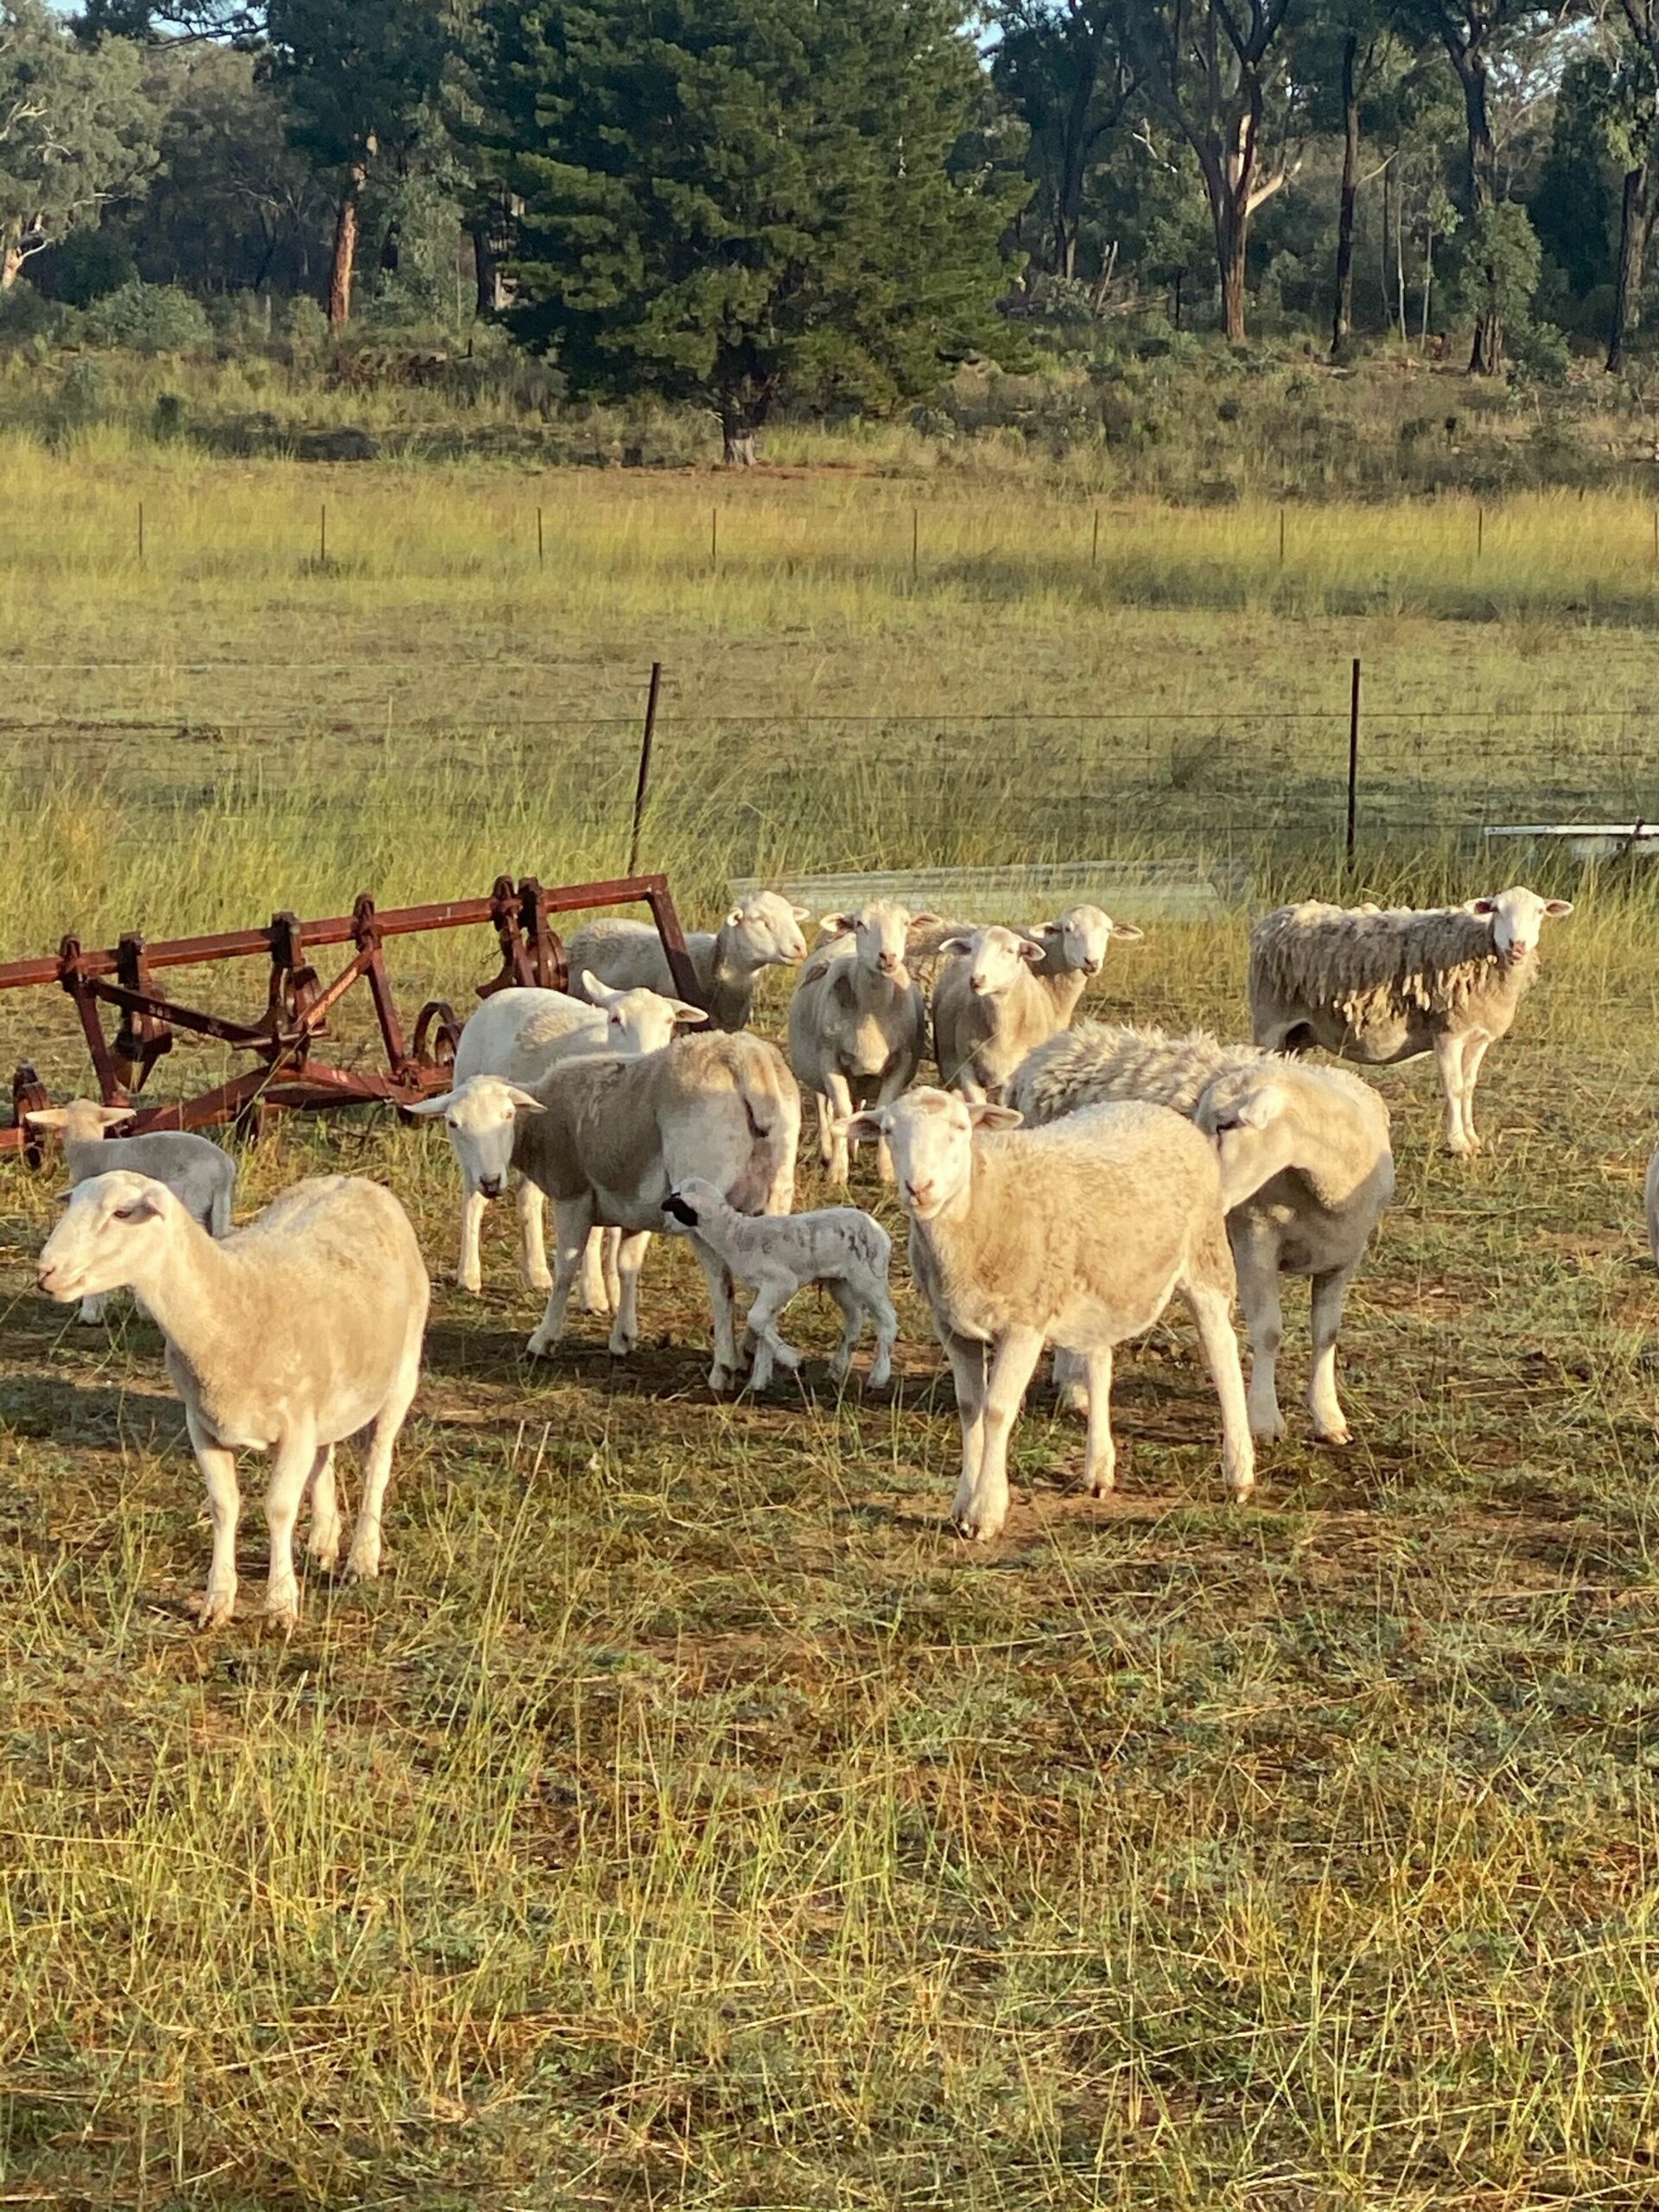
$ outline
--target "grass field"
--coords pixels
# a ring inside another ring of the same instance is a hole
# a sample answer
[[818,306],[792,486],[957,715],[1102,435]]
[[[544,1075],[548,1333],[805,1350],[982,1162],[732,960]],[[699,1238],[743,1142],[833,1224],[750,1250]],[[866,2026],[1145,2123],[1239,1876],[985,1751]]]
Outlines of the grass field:
[[[1646,2207],[1659,2195],[1659,1465],[1654,1414],[1659,1287],[1640,1235],[1659,945],[1651,897],[1609,876],[1578,879],[1537,990],[1482,1082],[1487,1153],[1466,1167],[1437,1154],[1432,1071],[1389,1072],[1401,1180],[1344,1337],[1352,1449],[1268,1448],[1250,1508],[1222,1507],[1213,1415],[1183,1327],[1161,1330],[1122,1363],[1118,1497],[1080,1497],[1081,1428],[1036,1395],[1018,1433],[1009,1530],[982,1554],[947,1532],[957,1422],[914,1294],[890,1398],[828,1391],[829,1311],[791,1313],[816,1354],[804,1391],[719,1406],[705,1392],[706,1316],[683,1251],[655,1248],[639,1361],[614,1369],[592,1320],[548,1363],[521,1356],[538,1304],[514,1286],[506,1218],[491,1222],[481,1303],[442,1287],[388,1518],[390,1577],[369,1591],[310,1585],[290,1643],[260,1632],[261,1516],[245,1516],[243,1616],[207,1639],[187,1624],[208,1546],[181,1422],[144,1320],[84,1332],[31,1287],[57,1177],[0,1167],[0,2201],[87,2206],[1025,2208]],[[1643,785],[1654,607],[1649,518],[1630,503],[1541,499],[1485,516],[1478,573],[1462,506],[1291,513],[1282,576],[1274,511],[1117,515],[1093,569],[1088,506],[819,472],[754,482],[190,466],[16,448],[0,506],[7,759],[0,958],[141,922],[153,933],[485,889],[499,868],[560,878],[620,863],[645,668],[663,658],[671,683],[648,849],[702,919],[737,871],[1190,849],[1195,788],[1224,817],[1260,770],[1317,794],[1303,837],[1261,847],[1257,888],[1338,887],[1328,786],[1355,652],[1377,701],[1479,719],[1434,722],[1417,756],[1449,832],[1422,855],[1378,844],[1360,893],[1490,888],[1456,837],[1496,761],[1517,798],[1564,747]],[[272,1128],[245,1157],[244,1209],[316,1167],[382,1174],[410,1205],[436,1274],[452,1264],[453,1173],[438,1135],[351,1116]],[[1093,1002],[1104,1015],[1242,1026],[1243,919],[1156,930],[1111,963]],[[1107,740],[1043,715],[1115,711],[1152,753],[1160,711],[1198,734],[1117,813]],[[0,999],[0,1073],[41,1033],[60,1082],[73,1074],[54,993]],[[485,972],[477,945],[431,967],[398,955],[410,995]],[[1306,1301],[1292,1296],[1287,1402],[1299,1387]],[[1058,801],[1030,800],[1032,763],[1048,754]],[[145,500],[145,564],[118,534]],[[329,567],[308,537],[328,502]]]

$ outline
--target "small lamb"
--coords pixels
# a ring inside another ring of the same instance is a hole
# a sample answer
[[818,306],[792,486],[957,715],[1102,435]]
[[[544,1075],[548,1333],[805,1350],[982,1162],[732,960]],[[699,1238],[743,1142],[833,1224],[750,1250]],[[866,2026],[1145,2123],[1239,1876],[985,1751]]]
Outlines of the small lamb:
[[836,1207],[783,1216],[755,1217],[739,1214],[706,1179],[689,1177],[664,1200],[664,1212],[716,1256],[735,1280],[755,1291],[747,1324],[757,1342],[750,1384],[758,1392],[770,1386],[774,1360],[789,1372],[798,1370],[804,1356],[783,1339],[775,1325],[795,1293],[815,1283],[826,1287],[842,1314],[845,1330],[830,1365],[835,1381],[844,1381],[868,1317],[876,1328],[876,1349],[869,1381],[878,1389],[888,1383],[898,1325],[888,1287],[892,1240],[878,1222],[859,1208]]
[[[30,1128],[60,1133],[72,1188],[99,1174],[123,1168],[161,1182],[175,1192],[194,1219],[213,1237],[222,1238],[231,1232],[237,1165],[231,1154],[207,1138],[188,1132],[160,1130],[124,1139],[111,1139],[106,1132],[133,1118],[133,1107],[106,1107],[81,1097],[61,1108],[40,1109],[25,1116]],[[110,1300],[106,1293],[84,1298],[76,1316],[82,1324],[95,1324],[103,1319]]]
[[1013,1110],[920,1087],[879,1114],[863,1114],[864,1134],[888,1137],[911,1228],[910,1260],[954,1371],[963,1458],[951,1518],[963,1535],[985,1541],[1000,1533],[1008,1510],[1007,1462],[1012,1426],[1046,1341],[1084,1356],[1090,1395],[1084,1478],[1096,1497],[1112,1489],[1116,1467],[1109,1399],[1115,1345],[1148,1329],[1178,1292],[1190,1307],[1223,1414],[1223,1476],[1231,1497],[1243,1501],[1254,1487],[1254,1457],[1241,1363],[1230,1319],[1235,1274],[1223,1217],[1221,1171],[1215,1149],[1188,1121],[1161,1106],[1139,1102],[1092,1107],[1030,1132]]
[[206,1484],[213,1532],[212,1567],[197,1618],[205,1629],[231,1619],[238,1587],[235,1550],[240,1506],[235,1455],[240,1450],[269,1451],[274,1457],[264,1505],[270,1541],[266,1616],[286,1630],[296,1624],[299,1598],[292,1557],[293,1528],[304,1495],[311,1493],[310,1557],[327,1572],[337,1564],[342,1534],[333,1458],[337,1444],[369,1429],[361,1503],[347,1561],[348,1575],[371,1580],[380,1572],[382,1518],[394,1446],[416,1392],[431,1287],[410,1218],[389,1190],[363,1178],[328,1177],[299,1182],[223,1243],[210,1238],[166,1185],[123,1169],[79,1184],[37,1262],[39,1287],[57,1303],[126,1287],[135,1290],[166,1338],[166,1370],[184,1405],[191,1441]]
[[1368,1065],[1392,1065],[1433,1051],[1446,1100],[1446,1145],[1464,1156],[1478,1148],[1471,1105],[1480,1068],[1489,1047],[1510,1030],[1522,997],[1536,976],[1542,921],[1571,914],[1571,901],[1543,899],[1522,886],[1439,910],[1347,908],[1313,901],[1278,908],[1260,919],[1250,932],[1249,989],[1254,1041],[1273,1051],[1300,1052],[1315,1044],[1348,1060]]

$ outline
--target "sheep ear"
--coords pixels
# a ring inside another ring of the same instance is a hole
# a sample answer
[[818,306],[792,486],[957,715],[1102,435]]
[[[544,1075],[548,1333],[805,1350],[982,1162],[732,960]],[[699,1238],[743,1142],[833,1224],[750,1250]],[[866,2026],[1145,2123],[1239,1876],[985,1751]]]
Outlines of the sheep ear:
[[137,1223],[161,1217],[162,1211],[162,1201],[158,1192],[144,1191],[126,1204],[115,1209],[112,1217],[128,1223]]
[[709,1019],[707,1010],[677,1000],[670,1000],[668,1002],[672,1011],[676,1027],[706,1025]]
[[1245,1097],[1236,1109],[1236,1119],[1241,1126],[1257,1130],[1268,1127],[1284,1110],[1286,1103],[1283,1092],[1276,1084],[1267,1084]]
[[580,974],[579,982],[583,996],[593,1005],[603,1007],[607,1007],[624,994],[620,989],[611,987],[590,970],[585,969]]
[[1478,916],[1488,916],[1496,912],[1497,903],[1493,898],[1481,897],[1468,901],[1468,911]]
[[1543,909],[1545,915],[1553,918],[1564,918],[1573,912],[1573,902],[1556,899],[1547,901]]
[[1128,943],[1143,941],[1144,932],[1136,926],[1120,922],[1113,921],[1110,934],[1113,940]]
[[887,1114],[867,1109],[854,1115],[836,1132],[854,1140],[880,1139],[887,1134],[888,1118]]
[[517,1085],[508,1084],[506,1088],[508,1096],[516,1109],[520,1112],[542,1113],[546,1110],[544,1104],[530,1091]]
[[852,913],[843,912],[823,917],[818,925],[821,933],[831,937],[837,937],[851,933],[857,928],[857,916]]
[[1022,937],[1019,948],[1020,957],[1029,964],[1035,966],[1042,963],[1046,956],[1046,946],[1029,937]]
[[695,1209],[676,1192],[671,1192],[663,1203],[664,1211],[684,1226],[694,1228],[700,1224],[700,1217]]
[[733,908],[725,918],[724,926],[734,928],[741,925],[744,918],[744,912],[741,906]]
[[792,906],[790,910],[793,919],[799,924],[811,918],[810,908]]
[[412,1116],[422,1117],[433,1117],[444,1114],[454,1101],[456,1093],[452,1090],[434,1097],[429,1097],[412,1103],[404,1109]]
[[989,1130],[1008,1129],[1022,1124],[1023,1116],[1020,1111],[1009,1107],[982,1102],[972,1102],[968,1104],[968,1114],[974,1128]]
[[908,926],[912,931],[918,928],[938,926],[941,918],[930,911],[911,916]]
[[27,1112],[22,1118],[26,1128],[54,1131],[61,1129],[67,1118],[67,1109],[61,1108],[48,1108]]
[[1041,925],[1035,931],[1023,931],[1019,933],[1031,938],[1034,940],[1051,940],[1064,935],[1065,925],[1063,921],[1052,920]]
[[943,940],[939,948],[939,951],[966,954],[972,950],[972,939],[969,937],[958,935]]

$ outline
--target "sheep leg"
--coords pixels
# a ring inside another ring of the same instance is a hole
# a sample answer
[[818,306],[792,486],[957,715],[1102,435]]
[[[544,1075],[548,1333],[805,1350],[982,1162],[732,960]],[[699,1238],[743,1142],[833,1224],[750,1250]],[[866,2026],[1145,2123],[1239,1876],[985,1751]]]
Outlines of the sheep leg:
[[1255,1488],[1254,1451],[1243,1375],[1228,1293],[1214,1286],[1183,1285],[1183,1294],[1197,1325],[1203,1357],[1220,1402],[1224,1430],[1223,1472],[1225,1487],[1235,1502],[1243,1503]]
[[1494,1040],[1491,1037],[1477,1036],[1466,1040],[1463,1065],[1463,1129],[1467,1146],[1471,1150],[1479,1149],[1481,1141],[1475,1128],[1473,1106],[1476,1086],[1484,1060]]
[[332,1573],[338,1564],[342,1534],[334,1462],[334,1446],[319,1447],[309,1483],[311,1513],[308,1554],[312,1561],[323,1571]]
[[[649,1232],[635,1232],[619,1236],[617,1256],[619,1289],[608,1348],[613,1356],[626,1357],[637,1348],[639,1339],[638,1297],[639,1278],[650,1243]],[[607,1239],[612,1231],[600,1232]]]
[[577,1276],[589,1231],[594,1225],[591,1197],[585,1192],[580,1197],[556,1201],[556,1255],[554,1276],[542,1322],[528,1340],[526,1350],[531,1357],[543,1357],[563,1335],[569,1295]]
[[749,1312],[747,1326],[757,1342],[749,1387],[757,1393],[766,1389],[771,1382],[774,1363],[791,1374],[802,1364],[803,1354],[783,1338],[775,1324],[798,1286],[791,1275],[777,1278],[761,1277]]
[[1090,1408],[1090,1392],[1087,1379],[1087,1364],[1085,1357],[1062,1347],[1056,1347],[1052,1364],[1053,1384],[1060,1405],[1069,1412],[1086,1416]]
[[957,1518],[963,1535],[986,1542],[999,1534],[1006,1521],[1008,1508],[1007,1455],[1012,1428],[1046,1341],[1041,1332],[1026,1325],[1008,1329],[996,1343],[983,1402],[979,1471],[966,1514]]
[[602,1237],[602,1265],[604,1288],[610,1311],[613,1313],[619,1309],[621,1300],[621,1281],[620,1262],[622,1232],[616,1229],[606,1229]]
[[862,1335],[867,1313],[865,1300],[846,1281],[832,1280],[824,1284],[842,1317],[843,1332],[830,1361],[830,1376],[838,1383],[843,1382],[850,1370],[854,1352]]
[[957,1337],[942,1329],[941,1336],[951,1366],[961,1433],[962,1469],[951,1510],[951,1521],[962,1534],[968,1534],[982,1456],[987,1347],[982,1341]]
[[1446,1099],[1446,1144],[1453,1154],[1465,1156],[1474,1148],[1474,1140],[1465,1133],[1465,1036],[1461,1033],[1440,1033],[1434,1039],[1434,1049],[1437,1065]]
[[827,1173],[830,1166],[834,1157],[835,1141],[834,1136],[835,1113],[831,1101],[826,1094],[815,1091],[812,1095],[815,1110],[818,1154],[821,1164]]
[[230,1233],[232,1226],[232,1185],[222,1182],[213,1193],[206,1225],[210,1234],[217,1240],[221,1240]]
[[1311,1304],[1312,1361],[1306,1401],[1316,1440],[1331,1445],[1346,1445],[1352,1435],[1339,1402],[1336,1382],[1337,1343],[1351,1270],[1331,1270],[1313,1277]]
[[200,1427],[194,1414],[187,1408],[187,1423],[194,1453],[204,1480],[213,1533],[212,1558],[206,1592],[194,1606],[198,1626],[207,1630],[229,1621],[233,1613],[238,1586],[235,1560],[236,1539],[240,1511],[240,1496],[234,1453],[219,1446]]
[[481,1292],[481,1267],[480,1248],[480,1228],[487,1202],[481,1192],[469,1183],[463,1184],[460,1222],[460,1252],[456,1279],[458,1287],[476,1295]]
[[1088,1398],[1084,1469],[1084,1479],[1090,1496],[1098,1499],[1108,1495],[1115,1489],[1116,1447],[1111,1425],[1110,1400],[1114,1367],[1113,1348],[1109,1346],[1092,1350],[1082,1357]]
[[529,1177],[518,1176],[515,1195],[519,1231],[521,1274],[528,1287],[543,1291],[550,1289],[551,1279],[547,1262],[544,1241],[545,1196],[539,1187]]
[[831,1152],[826,1165],[830,1179],[843,1185],[849,1182],[850,1169],[849,1144],[846,1127],[855,1110],[850,1086],[845,1076],[836,1071],[825,1075],[826,1089],[832,1111]]
[[383,1406],[372,1424],[371,1439],[364,1463],[363,1491],[346,1564],[346,1578],[354,1580],[374,1580],[379,1576],[383,1553],[383,1516],[391,1470],[393,1452],[418,1385],[423,1335],[417,1331],[406,1350],[404,1362]]
[[1250,1433],[1260,1440],[1278,1440],[1285,1435],[1285,1426],[1276,1395],[1276,1363],[1282,1342],[1283,1319],[1276,1241],[1258,1236],[1240,1236],[1234,1243],[1238,1292],[1251,1347],[1251,1368],[1247,1394]]
[[265,1612],[268,1619],[286,1630],[292,1630],[298,1619],[299,1592],[294,1567],[292,1539],[300,1504],[317,1464],[318,1448],[309,1429],[285,1436],[277,1446],[264,1503],[269,1536],[269,1564]]
[[864,1290],[864,1302],[875,1324],[876,1334],[875,1350],[868,1379],[871,1387],[879,1389],[887,1387],[892,1378],[892,1357],[899,1335],[899,1320],[886,1283],[874,1276]]
[[715,1392],[722,1391],[736,1381],[741,1370],[735,1335],[734,1285],[730,1272],[720,1257],[694,1236],[691,1240],[703,1273],[710,1300],[714,1340],[714,1356],[709,1376],[709,1387]]

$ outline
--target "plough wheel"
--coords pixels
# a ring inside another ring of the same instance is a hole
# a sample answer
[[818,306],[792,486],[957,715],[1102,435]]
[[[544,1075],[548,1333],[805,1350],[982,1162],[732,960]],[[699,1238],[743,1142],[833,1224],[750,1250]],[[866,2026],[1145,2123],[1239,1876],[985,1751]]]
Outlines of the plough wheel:
[[431,1001],[423,1005],[417,1018],[412,1042],[412,1057],[417,1061],[442,1067],[453,1067],[462,1026],[451,1004],[445,1001]]

